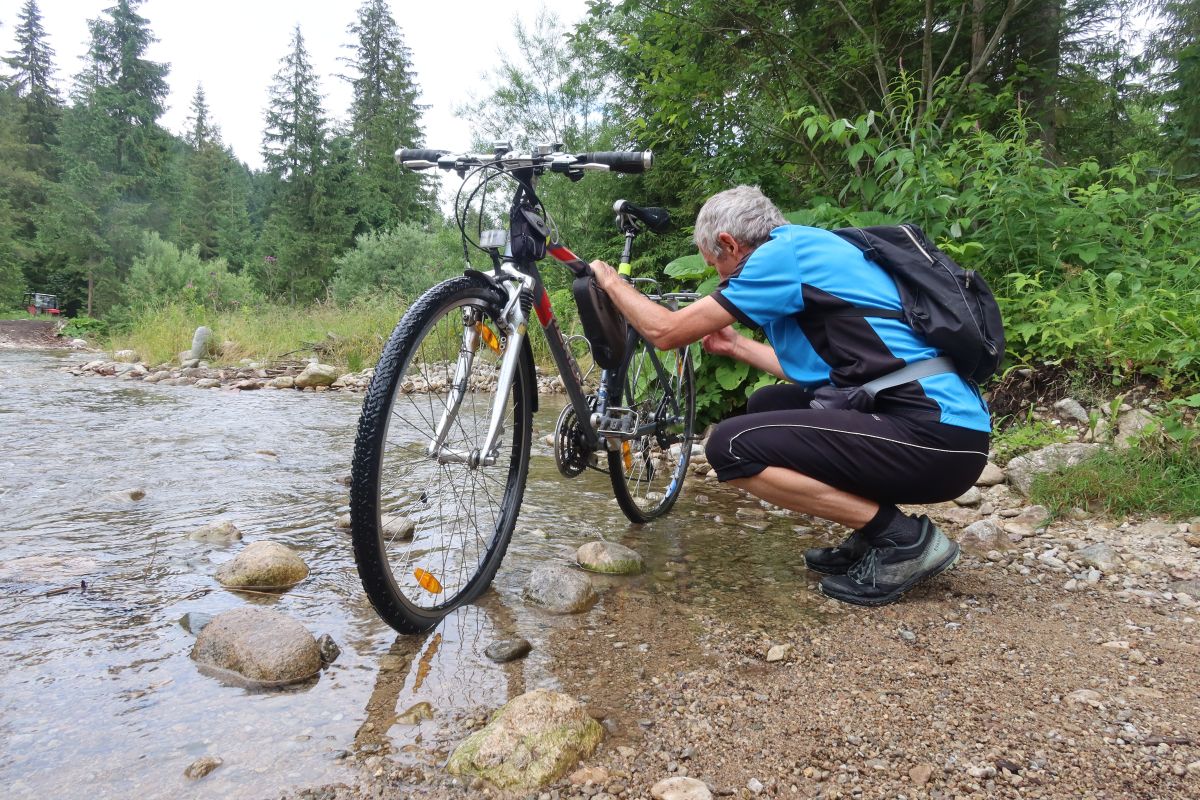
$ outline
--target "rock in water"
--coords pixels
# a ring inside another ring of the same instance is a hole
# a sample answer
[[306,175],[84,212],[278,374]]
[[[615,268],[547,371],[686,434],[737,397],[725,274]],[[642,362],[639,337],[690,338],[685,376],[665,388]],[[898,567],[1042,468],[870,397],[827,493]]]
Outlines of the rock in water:
[[521,637],[509,640],[499,641],[488,646],[485,651],[485,655],[491,660],[498,663],[506,663],[522,657],[529,653],[532,648],[531,643]]
[[671,777],[659,781],[651,787],[651,796],[659,800],[711,800],[712,794],[705,783],[697,779],[689,777]]
[[600,540],[586,543],[577,549],[576,560],[583,568],[591,571],[610,574],[640,574],[643,569],[643,560],[638,552],[617,543]]
[[197,635],[212,621],[213,616],[209,614],[201,612],[187,612],[180,618],[179,623],[184,629],[193,635]]
[[329,634],[322,634],[317,640],[318,647],[320,652],[322,663],[327,665],[334,662],[340,656],[341,652],[340,648]]
[[422,701],[415,704],[403,712],[397,715],[396,722],[401,724],[414,725],[418,724],[422,721],[432,719],[434,715],[433,706],[428,702]]
[[216,579],[226,588],[274,589],[290,588],[308,576],[308,567],[301,558],[289,548],[276,542],[258,541],[250,544],[233,559],[220,567],[216,573]]
[[528,603],[554,613],[566,614],[586,611],[597,601],[598,597],[588,577],[580,572],[561,565],[545,565],[534,570],[523,589],[522,596]]
[[207,668],[263,686],[283,685],[307,679],[318,673],[322,665],[320,651],[315,639],[300,623],[277,611],[252,607],[243,607],[219,614],[199,632],[190,657]]
[[500,709],[489,724],[459,745],[449,759],[446,770],[452,774],[478,776],[503,789],[532,790],[546,785],[562,776],[580,760],[592,755],[603,736],[603,729],[572,697],[544,689],[538,689],[516,697]]
[[332,385],[338,377],[336,368],[327,365],[310,363],[294,380],[294,387],[303,388]]
[[188,538],[194,541],[224,543],[228,543],[242,539],[242,534],[232,522],[224,521],[202,527],[189,534]]
[[185,769],[184,774],[188,779],[197,780],[206,776],[223,763],[222,758],[211,756],[204,756],[191,764]]

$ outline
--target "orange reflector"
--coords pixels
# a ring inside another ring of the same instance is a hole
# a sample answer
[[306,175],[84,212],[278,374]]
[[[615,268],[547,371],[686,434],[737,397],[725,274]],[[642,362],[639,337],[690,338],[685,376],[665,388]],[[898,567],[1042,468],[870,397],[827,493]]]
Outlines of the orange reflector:
[[622,441],[622,451],[625,470],[628,471],[632,468],[632,455],[629,441]]
[[414,576],[421,587],[432,594],[439,594],[443,591],[443,587],[435,576],[423,569],[417,568],[414,573]]
[[488,346],[492,350],[498,354],[502,353],[499,340],[495,333],[486,325],[481,322],[476,324],[475,327],[482,339]]

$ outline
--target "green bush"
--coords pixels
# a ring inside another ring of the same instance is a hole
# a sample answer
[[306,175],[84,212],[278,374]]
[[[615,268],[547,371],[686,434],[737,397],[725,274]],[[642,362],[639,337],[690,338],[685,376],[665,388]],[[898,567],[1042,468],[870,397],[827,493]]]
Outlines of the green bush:
[[361,297],[376,296],[382,293],[397,293],[410,300],[441,280],[460,273],[463,268],[461,242],[457,231],[445,228],[428,231],[415,224],[405,222],[385,232],[363,234],[357,238],[355,247],[335,259],[336,275],[332,284],[333,298],[341,304]]
[[143,238],[141,253],[133,261],[127,284],[127,295],[131,307],[155,306],[169,303],[196,304],[215,310],[222,310],[251,304],[261,299],[248,276],[231,273],[225,260],[220,258],[206,261],[200,259],[198,246],[185,251],[164,240],[155,232],[146,232]]

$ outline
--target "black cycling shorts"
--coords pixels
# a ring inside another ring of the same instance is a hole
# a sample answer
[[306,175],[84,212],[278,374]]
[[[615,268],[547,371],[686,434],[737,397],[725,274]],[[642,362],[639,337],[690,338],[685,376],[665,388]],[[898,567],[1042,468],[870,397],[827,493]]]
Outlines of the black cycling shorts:
[[927,419],[894,414],[808,408],[812,391],[792,384],[765,387],[750,397],[747,414],[720,422],[710,437],[705,452],[720,481],[754,476],[770,465],[794,470],[841,490],[881,503],[900,504],[932,503],[955,499],[972,486],[986,464],[990,434]]

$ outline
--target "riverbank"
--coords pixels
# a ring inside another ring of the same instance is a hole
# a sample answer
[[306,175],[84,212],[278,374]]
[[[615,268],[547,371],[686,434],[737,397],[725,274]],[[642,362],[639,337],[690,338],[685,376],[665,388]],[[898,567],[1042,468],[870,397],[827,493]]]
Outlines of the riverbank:
[[[337,800],[394,797],[462,798],[488,796],[570,800],[650,797],[655,783],[672,776],[696,776],[716,796],[751,797],[894,798],[1003,797],[1194,798],[1200,790],[1200,648],[1197,625],[1199,519],[1189,523],[1125,523],[1086,519],[1052,524],[998,550],[969,553],[957,568],[885,609],[854,609],[820,597],[810,575],[800,588],[774,592],[747,569],[743,592],[761,603],[748,612],[746,603],[707,593],[700,556],[684,555],[667,565],[672,577],[662,592],[611,594],[586,630],[559,629],[550,644],[564,689],[581,700],[609,732],[598,753],[570,775],[539,792],[511,795],[445,775],[438,767],[452,749],[454,736],[425,748],[425,767],[370,754],[359,761],[363,774],[358,785],[325,786],[286,795],[291,798]],[[749,513],[723,529],[750,550],[761,537],[780,535],[756,530],[763,522]],[[962,507],[944,504],[923,509],[954,533],[953,520],[965,521]],[[482,725],[490,707],[460,719],[461,735]],[[1019,533],[1038,512],[1021,509],[1010,526]]]

